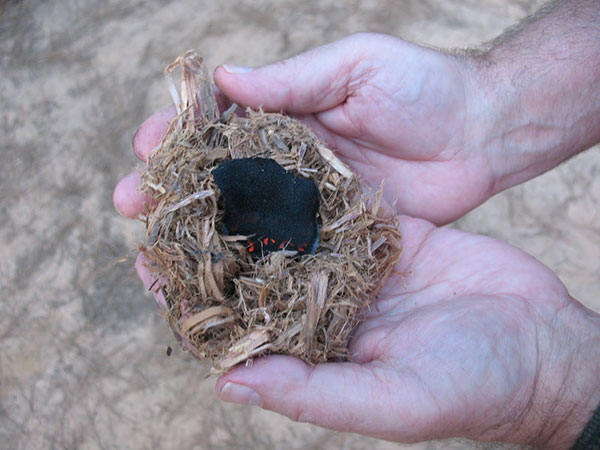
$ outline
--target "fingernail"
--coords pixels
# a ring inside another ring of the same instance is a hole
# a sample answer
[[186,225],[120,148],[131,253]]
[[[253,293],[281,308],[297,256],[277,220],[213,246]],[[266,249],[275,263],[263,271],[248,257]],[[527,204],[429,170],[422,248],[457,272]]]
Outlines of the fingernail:
[[155,303],[156,306],[158,310],[164,310],[168,309],[165,299],[161,296],[155,293],[154,295]]
[[221,390],[218,397],[223,401],[240,404],[255,405],[260,405],[261,400],[259,395],[252,389],[248,387],[230,382],[227,382]]
[[223,69],[229,73],[236,74],[242,74],[250,72],[254,69],[253,68],[241,66],[232,65],[228,64],[224,64],[222,65]]
[[137,137],[139,132],[141,128],[142,127],[138,127],[134,134],[132,138],[132,146],[134,149],[135,145],[136,137]]

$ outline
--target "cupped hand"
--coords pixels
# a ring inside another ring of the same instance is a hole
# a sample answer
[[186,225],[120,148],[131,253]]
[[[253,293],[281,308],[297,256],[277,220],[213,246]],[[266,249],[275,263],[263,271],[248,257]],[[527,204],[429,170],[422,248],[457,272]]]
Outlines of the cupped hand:
[[225,95],[241,105],[294,114],[310,126],[365,180],[375,188],[385,179],[384,193],[388,202],[394,205],[400,213],[423,218],[439,224],[455,220],[493,195],[495,180],[484,148],[481,122],[486,101],[479,83],[478,66],[472,58],[455,56],[415,45],[392,36],[362,33],[312,50],[287,60],[256,69],[251,69],[225,65],[215,71],[215,82]]
[[[402,222],[404,253],[392,276],[350,342],[351,361],[328,363],[313,367],[291,357],[275,355],[258,359],[251,368],[239,366],[219,379],[215,388],[221,399],[234,402],[256,404],[295,419],[334,429],[405,442],[460,436],[476,439],[538,444],[543,448],[565,447],[574,440],[598,401],[596,367],[585,365],[597,363],[600,344],[598,317],[571,298],[563,285],[549,269],[526,254],[504,243],[446,228],[437,228],[429,222],[404,216]],[[155,114],[142,125],[134,140],[135,153],[144,161],[166,131],[174,112],[168,109]],[[132,174],[118,185],[114,194],[115,205],[122,214],[134,218],[150,199],[135,191],[140,178]],[[139,259],[135,267],[148,288],[154,280]]]
[[[424,48],[391,36],[372,34],[357,34],[278,63],[254,69],[224,65],[217,68],[213,77],[220,91],[220,97],[239,104],[269,111],[283,111],[295,115],[307,124],[372,187],[378,187],[383,180],[385,199],[400,213],[423,218],[437,224],[450,223],[494,195],[496,179],[487,152],[483,110],[488,104],[479,80],[478,64],[471,59]],[[152,138],[151,134],[164,129],[164,123],[173,118],[176,111],[172,108],[155,115],[151,127],[146,126],[148,137],[135,137],[140,140]]]
[[255,361],[252,367],[238,367],[218,380],[216,390],[221,399],[233,402],[254,404],[298,420],[337,430],[354,432],[400,442],[408,442],[460,436],[480,440],[533,444],[546,449],[568,447],[581,431],[599,400],[597,369],[600,338],[598,317],[571,298],[563,285],[549,269],[525,253],[499,241],[446,228],[437,228],[425,221],[403,216],[402,229],[405,252],[392,277],[373,306],[367,319],[357,328],[350,343],[351,361],[321,364],[314,368],[288,356],[269,356]]

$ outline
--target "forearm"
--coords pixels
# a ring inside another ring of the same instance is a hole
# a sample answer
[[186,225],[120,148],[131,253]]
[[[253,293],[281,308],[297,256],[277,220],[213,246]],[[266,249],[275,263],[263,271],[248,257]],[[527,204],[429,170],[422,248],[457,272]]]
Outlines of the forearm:
[[492,42],[491,48],[475,58],[479,82],[484,95],[479,101],[480,110],[478,127],[481,144],[488,154],[497,192],[532,178],[556,166],[565,160],[600,141],[600,0],[566,0],[549,3],[534,16]]

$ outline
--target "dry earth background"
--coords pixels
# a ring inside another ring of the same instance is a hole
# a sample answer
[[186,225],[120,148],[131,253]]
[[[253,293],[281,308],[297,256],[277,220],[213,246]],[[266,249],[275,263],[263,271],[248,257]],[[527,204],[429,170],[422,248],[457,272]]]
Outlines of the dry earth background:
[[[442,47],[474,45],[491,38],[538,8],[540,1],[510,0],[446,0],[294,1],[290,0],[222,1],[171,1],[0,0],[0,297],[0,447],[8,449],[152,449],[448,449],[473,449],[475,444],[459,441],[404,446],[294,423],[266,411],[219,403],[213,391],[213,380],[204,380],[206,370],[196,360],[176,350],[168,359],[164,350],[175,343],[129,264],[113,264],[133,247],[143,232],[140,224],[120,218],[112,208],[111,196],[114,184],[136,164],[130,142],[137,125],[156,109],[170,102],[161,69],[180,53],[192,47],[206,55],[211,68],[223,62],[254,66],[279,59],[357,31],[379,31]],[[600,152],[591,150],[534,181],[501,194],[457,223],[459,228],[500,238],[529,251],[557,272],[576,298],[600,311]]]

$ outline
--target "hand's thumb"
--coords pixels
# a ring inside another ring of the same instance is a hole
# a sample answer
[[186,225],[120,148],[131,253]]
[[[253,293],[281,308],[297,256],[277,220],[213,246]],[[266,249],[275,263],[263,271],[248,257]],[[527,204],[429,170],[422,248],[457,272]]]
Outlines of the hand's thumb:
[[223,64],[215,70],[214,79],[220,90],[233,101],[244,106],[255,108],[261,107],[267,111],[284,111],[297,114],[318,112],[326,110],[343,103],[349,94],[357,63],[360,59],[360,53],[356,39],[348,38],[320,47],[286,60],[254,69]]
[[310,366],[293,357],[278,355],[273,355],[256,360],[252,367],[238,367],[219,378],[215,388],[220,399],[228,402],[257,405],[284,415],[296,421],[307,422],[335,430],[354,432],[391,439],[416,440],[414,433],[417,428],[409,413],[414,400],[411,395],[389,394],[396,391],[393,387],[393,380],[384,380],[374,377],[373,369],[368,364],[342,363],[327,363],[316,366]]
[[359,379],[360,366],[349,363],[330,363],[312,367],[293,357],[274,355],[256,360],[252,367],[238,367],[220,378],[215,387],[220,399],[234,403],[253,404],[285,415],[296,421],[308,422],[338,430],[357,427],[359,421],[366,420],[364,405],[357,405],[365,400],[360,394],[360,386],[368,383]]

